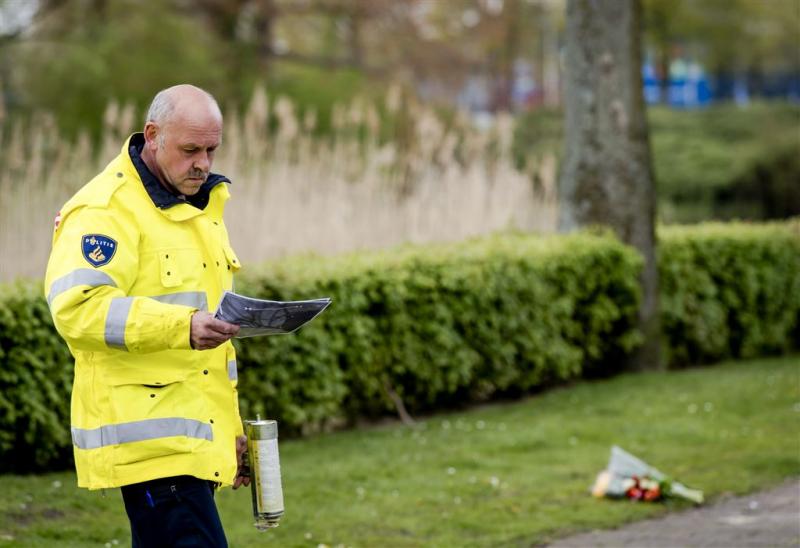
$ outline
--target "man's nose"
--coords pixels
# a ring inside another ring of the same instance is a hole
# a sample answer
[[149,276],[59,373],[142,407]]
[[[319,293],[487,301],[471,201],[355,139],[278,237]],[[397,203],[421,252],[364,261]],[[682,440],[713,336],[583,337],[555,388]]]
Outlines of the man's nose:
[[195,161],[193,165],[194,169],[201,171],[205,173],[209,171],[211,164],[211,159],[207,152],[201,152],[198,157]]

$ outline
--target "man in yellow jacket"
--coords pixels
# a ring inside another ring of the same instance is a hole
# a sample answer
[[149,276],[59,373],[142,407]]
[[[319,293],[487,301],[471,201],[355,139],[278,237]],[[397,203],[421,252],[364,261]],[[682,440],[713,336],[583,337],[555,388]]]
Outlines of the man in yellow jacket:
[[232,286],[232,276],[241,266],[231,247],[222,216],[229,195],[227,178],[209,172],[222,136],[222,116],[216,101],[205,91],[186,84],[159,91],[150,106],[143,132],[132,135],[114,160],[66,203],[58,215],[44,288],[55,324],[76,359],[71,408],[71,430],[79,486],[94,489],[120,487],[131,525],[134,546],[227,546],[213,498],[214,488],[248,482],[238,473],[245,442],[238,408],[236,356],[230,339],[238,333],[238,326],[214,319],[209,311]]

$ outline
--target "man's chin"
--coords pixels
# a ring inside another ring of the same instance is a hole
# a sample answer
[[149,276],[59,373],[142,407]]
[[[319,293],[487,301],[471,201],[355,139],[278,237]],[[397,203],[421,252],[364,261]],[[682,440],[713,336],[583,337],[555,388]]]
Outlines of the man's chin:
[[196,195],[205,181],[205,179],[185,179],[182,183],[179,189],[184,195],[189,196]]

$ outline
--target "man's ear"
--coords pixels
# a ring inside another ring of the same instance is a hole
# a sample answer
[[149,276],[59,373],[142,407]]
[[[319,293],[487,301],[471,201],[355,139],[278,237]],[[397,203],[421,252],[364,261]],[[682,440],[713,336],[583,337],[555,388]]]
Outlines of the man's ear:
[[158,138],[161,130],[157,124],[149,120],[145,125],[144,130],[145,145],[150,151],[155,152],[158,148]]

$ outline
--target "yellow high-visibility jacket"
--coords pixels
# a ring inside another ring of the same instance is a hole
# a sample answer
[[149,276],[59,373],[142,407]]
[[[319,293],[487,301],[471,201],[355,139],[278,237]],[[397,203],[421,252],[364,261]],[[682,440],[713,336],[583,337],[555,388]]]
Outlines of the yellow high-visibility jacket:
[[120,155],[64,205],[58,219],[45,281],[45,292],[56,327],[75,357],[75,372],[71,404],[71,430],[79,486],[96,489],[120,486],[162,477],[189,475],[230,486],[237,470],[235,437],[243,434],[238,405],[235,351],[230,341],[212,350],[195,351],[190,346],[190,319],[195,310],[215,309],[223,291],[232,289],[232,275],[241,266],[230,245],[223,219],[224,204],[230,197],[225,178],[212,174],[194,200],[200,207],[183,202],[163,189],[145,167],[134,148],[144,143],[142,134],[134,134],[123,147]]

